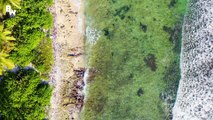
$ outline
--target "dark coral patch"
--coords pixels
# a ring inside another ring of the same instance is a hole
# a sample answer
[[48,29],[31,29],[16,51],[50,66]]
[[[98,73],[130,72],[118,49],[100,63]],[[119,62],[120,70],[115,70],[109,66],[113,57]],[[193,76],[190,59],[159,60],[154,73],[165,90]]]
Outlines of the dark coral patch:
[[174,7],[177,2],[177,0],[171,0],[170,4],[167,6],[170,8]]
[[118,16],[122,19],[126,18],[125,17],[125,14],[130,10],[130,6],[124,6],[120,8],[115,10],[115,14],[113,15]]
[[144,58],[144,61],[148,67],[150,67],[152,71],[156,71],[157,67],[156,62],[156,58],[154,54],[148,54],[146,58]]
[[147,25],[140,23],[140,27],[143,31],[144,32],[148,31],[147,30]]
[[137,92],[137,95],[140,96],[145,92],[141,89],[143,88],[139,88]]

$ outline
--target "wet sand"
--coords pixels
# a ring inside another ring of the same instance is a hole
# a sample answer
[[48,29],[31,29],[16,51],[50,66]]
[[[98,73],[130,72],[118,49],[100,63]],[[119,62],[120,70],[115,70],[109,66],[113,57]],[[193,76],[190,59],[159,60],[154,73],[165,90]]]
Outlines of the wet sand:
[[51,9],[54,15],[54,23],[53,40],[54,58],[55,60],[51,75],[50,76],[52,84],[54,88],[51,100],[51,106],[49,110],[49,120],[63,120],[67,119],[72,120],[79,120],[79,114],[82,108],[83,104],[83,99],[84,97],[82,91],[82,86],[84,85],[83,81],[84,69],[85,65],[84,58],[84,35],[85,31],[84,26],[83,4],[83,0],[55,0],[54,5]]

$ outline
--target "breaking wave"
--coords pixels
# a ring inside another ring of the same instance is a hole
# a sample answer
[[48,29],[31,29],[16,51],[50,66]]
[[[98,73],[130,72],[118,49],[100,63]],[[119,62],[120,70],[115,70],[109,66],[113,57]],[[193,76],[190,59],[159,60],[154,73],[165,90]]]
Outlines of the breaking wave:
[[184,19],[182,39],[181,63],[181,79],[179,85],[176,102],[173,111],[173,120],[213,120],[213,6],[213,0],[190,0],[188,5],[188,9]]

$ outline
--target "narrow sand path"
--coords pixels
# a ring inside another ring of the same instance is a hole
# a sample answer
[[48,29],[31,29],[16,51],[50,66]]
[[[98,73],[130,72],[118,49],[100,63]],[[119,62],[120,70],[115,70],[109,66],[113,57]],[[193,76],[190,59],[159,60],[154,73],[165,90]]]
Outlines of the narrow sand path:
[[54,16],[54,28],[53,45],[55,62],[52,71],[51,76],[51,80],[54,87],[52,96],[51,101],[51,107],[49,111],[49,120],[63,120],[67,119],[72,120],[79,120],[79,113],[82,107],[83,103],[83,95],[81,91],[83,84],[82,79],[84,71],[84,25],[83,4],[83,0],[55,0],[54,5],[52,9]]

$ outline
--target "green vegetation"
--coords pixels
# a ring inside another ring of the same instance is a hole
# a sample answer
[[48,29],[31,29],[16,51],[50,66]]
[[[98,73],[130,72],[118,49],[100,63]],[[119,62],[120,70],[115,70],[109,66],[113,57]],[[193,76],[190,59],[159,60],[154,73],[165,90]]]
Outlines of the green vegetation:
[[[18,9],[14,18],[6,16],[1,20],[7,19],[0,25],[0,35],[1,39],[0,44],[2,53],[7,54],[5,59],[7,63],[9,62],[10,64],[2,64],[6,62],[2,62],[0,72],[6,69],[10,69],[14,67],[13,63],[20,66],[26,66],[32,63],[35,67],[41,74],[42,78],[47,79],[52,65],[53,64],[52,43],[49,38],[50,34],[50,29],[52,28],[53,18],[51,14],[46,8],[52,4],[52,0],[44,0],[40,1],[34,0],[29,0],[21,2],[21,9]],[[8,1],[2,1],[3,9],[9,3],[13,0]],[[18,0],[14,0],[11,4],[15,6],[19,5]],[[11,33],[13,36],[12,38]]]
[[[52,43],[50,37],[53,20],[52,14],[48,11],[48,7],[52,4],[52,0],[22,0],[24,1],[16,0],[0,0],[0,73],[1,77],[0,84],[0,119],[11,120],[21,120],[25,119],[30,120],[34,119],[39,120],[45,118],[45,108],[49,103],[51,94],[51,90],[47,82],[41,81],[41,79],[48,79],[49,73],[53,62]],[[10,15],[5,13],[5,9],[8,4],[12,6],[12,8],[17,10],[15,17],[11,17]],[[26,66],[30,65],[31,63],[35,70]],[[16,65],[16,68],[11,71],[7,71],[14,68]]]
[[[175,98],[175,94],[179,77],[179,65],[180,41],[182,21],[186,6],[188,0],[119,0],[89,0],[85,3],[87,4],[86,12],[88,19],[87,25],[96,28],[102,32],[102,34],[97,43],[93,46],[90,59],[90,66],[98,71],[93,79],[89,84],[89,92],[85,108],[82,114],[82,119],[85,120],[164,120],[171,119],[171,108]],[[164,98],[170,98],[169,96],[172,96],[168,101]],[[166,102],[171,106],[165,106]]]
[[5,67],[9,69],[15,68],[14,67],[14,65],[12,61],[6,58],[9,56],[9,55],[5,53],[2,53],[1,51],[0,56],[0,74],[2,74],[4,69],[5,69]]
[[12,5],[12,7],[19,8],[20,10],[21,6],[20,7],[21,0],[0,0],[0,17],[4,17],[2,16],[6,14],[6,5]]
[[[50,29],[52,28],[53,18],[51,14],[46,8],[52,4],[52,0],[43,0],[39,1],[35,0],[22,1],[20,5],[20,0],[2,0],[1,3],[1,8],[4,9],[7,4],[11,4],[11,5],[16,7],[20,6],[22,8],[17,10],[15,18],[11,18],[7,15],[2,18],[1,21],[4,20],[1,24],[0,29],[0,37],[1,35],[0,44],[0,51],[6,55],[8,61],[12,64],[11,61],[15,64],[21,66],[26,66],[31,63],[40,71],[43,78],[47,78],[53,62],[52,48],[52,44],[49,38],[50,34]],[[4,71],[6,67],[7,70],[13,68],[3,64],[0,71]],[[39,55],[39,60],[37,59]],[[11,33],[13,36],[12,38]],[[3,11],[0,12],[3,13]]]
[[53,56],[52,46],[52,42],[50,38],[45,38],[47,39],[42,40],[37,48],[36,47],[35,53],[37,57],[32,62],[34,66],[35,64],[35,68],[40,71],[41,75],[42,78],[47,79],[48,79],[49,73],[51,69],[51,67],[54,61]]
[[[16,8],[20,8],[20,5],[21,1],[19,0],[0,0],[0,55],[1,53],[0,58],[0,74],[1,76],[3,72],[7,69],[11,69],[15,67],[14,63],[9,58],[8,60],[9,54],[15,47],[15,39],[12,35],[11,37],[12,32],[10,31],[6,28],[5,29],[4,23],[3,23],[6,18],[3,18],[3,14],[4,15],[6,15],[6,5],[11,5]],[[5,17],[7,16],[4,16]]]
[[10,71],[5,73],[3,79],[1,80],[0,87],[0,109],[1,117],[6,120],[25,120],[23,119],[30,120],[41,120],[45,118],[45,108],[49,103],[50,98],[51,94],[51,90],[48,84],[44,82],[41,82],[41,80],[39,74],[35,70],[24,68],[26,69],[20,68],[21,69],[16,72],[12,72]]
[[14,44],[15,38],[11,36],[11,31],[8,30],[3,27],[5,26],[1,24],[0,27],[0,75],[2,74],[5,69],[5,68],[10,69],[14,68],[15,64],[14,66],[14,63],[10,60],[6,58],[8,57],[10,52],[14,49]]
[[[53,61],[52,53],[52,44],[48,37],[49,37],[50,31],[48,30],[52,27],[53,19],[53,18],[49,11],[47,10],[47,6],[51,5],[52,1],[53,0],[44,0],[40,1],[36,0],[28,0],[23,2],[20,10],[18,10],[16,15],[15,18],[11,18],[6,21],[5,23],[7,28],[13,31],[13,34],[16,39],[16,48],[11,52],[10,57],[16,64],[23,66],[29,65],[32,62],[36,68],[37,69],[41,72],[46,72],[41,74],[47,74],[50,70],[52,61]],[[43,58],[39,58],[42,61],[38,61],[38,57],[39,56]],[[42,70],[42,68],[46,68],[46,70]],[[41,62],[43,65],[43,67],[41,67]],[[45,49],[44,47],[48,48],[49,49]],[[41,49],[43,50],[45,51],[41,51]],[[45,56],[48,55],[49,57]],[[45,32],[42,31],[47,31]],[[44,45],[45,42],[45,47]]]

